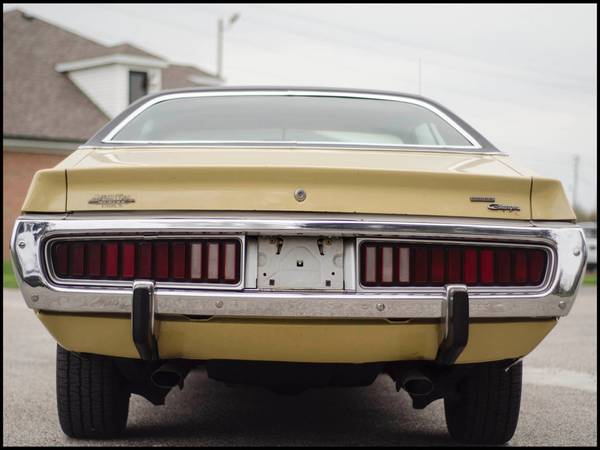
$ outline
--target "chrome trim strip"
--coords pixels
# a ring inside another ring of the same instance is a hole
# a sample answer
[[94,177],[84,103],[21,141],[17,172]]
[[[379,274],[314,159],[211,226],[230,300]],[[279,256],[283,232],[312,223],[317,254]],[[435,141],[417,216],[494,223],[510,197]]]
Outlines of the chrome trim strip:
[[[553,280],[545,291],[528,293],[478,293],[470,290],[470,317],[556,317],[568,314],[582,280],[586,257],[586,248],[582,230],[575,226],[564,224],[541,226],[521,223],[497,225],[490,221],[462,223],[393,217],[341,216],[311,215],[276,218],[272,215],[248,214],[251,218],[194,216],[178,218],[116,215],[108,218],[71,218],[44,216],[23,216],[17,220],[11,242],[11,250],[16,276],[28,307],[37,310],[89,313],[130,313],[132,288],[95,288],[54,286],[44,275],[40,243],[50,236],[66,233],[85,235],[103,233],[164,233],[168,230],[179,235],[197,234],[242,233],[249,235],[301,235],[318,236],[425,238],[450,238],[462,241],[509,242],[549,246],[556,255],[556,268]],[[445,292],[443,288],[436,292],[293,292],[262,292],[251,288],[242,291],[177,289],[157,286],[155,293],[157,313],[164,314],[229,316],[236,317],[371,318],[440,318]]]
[[355,262],[356,256],[356,248],[355,239],[349,238],[345,238],[344,241],[343,269],[344,277],[344,291],[356,291],[356,283],[358,278],[357,273],[357,266]]
[[[360,143],[341,143],[342,145],[394,147],[400,148],[407,147],[413,147],[459,149],[482,149],[481,144],[454,121],[444,113],[434,106],[424,101],[397,95],[329,91],[297,90],[281,89],[283,90],[227,91],[187,92],[181,93],[166,94],[155,97],[143,104],[124,119],[114,128],[107,135],[101,142],[106,143],[129,144],[164,144],[164,145],[185,143],[243,145],[249,144],[253,145],[269,143],[273,141],[188,141],[152,141],[118,140],[112,140],[127,124],[145,110],[158,103],[165,101],[184,98],[229,96],[296,96],[331,97],[354,98],[395,101],[413,104],[427,109],[437,115],[472,144],[468,146],[451,146],[395,145]],[[316,145],[331,144],[331,142],[305,141],[298,141],[302,143]],[[276,144],[296,144],[296,141],[277,141]]]
[[245,266],[245,281],[243,285],[245,288],[254,289],[257,287],[258,271],[258,243],[256,238],[252,237],[246,237],[245,254],[245,258],[244,262]]
[[[497,156],[507,156],[508,153],[498,150],[492,151],[478,150],[462,150],[446,147],[436,147],[424,146],[420,148],[396,147],[380,147],[375,144],[371,144],[362,146],[353,146],[346,144],[342,145],[329,143],[320,145],[311,145],[304,143],[300,143],[292,145],[288,144],[275,144],[272,142],[266,142],[260,145],[247,144],[242,147],[245,149],[319,149],[336,150],[395,151],[409,152],[446,153],[490,156],[490,154]],[[79,150],[101,150],[163,148],[167,147],[166,145],[152,144],[144,144],[136,145],[133,144],[129,145],[102,145],[101,147],[93,145],[82,145],[77,148]],[[243,148],[238,145],[226,144],[215,144],[207,145],[200,143],[195,144],[177,144],[169,145],[168,148],[178,148],[189,149],[194,148],[231,149],[233,148],[238,149]]]

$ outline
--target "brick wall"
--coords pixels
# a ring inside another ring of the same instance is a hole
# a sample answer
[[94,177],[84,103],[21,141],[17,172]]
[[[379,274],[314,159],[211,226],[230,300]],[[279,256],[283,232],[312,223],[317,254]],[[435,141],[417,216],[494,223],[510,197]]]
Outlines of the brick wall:
[[54,166],[64,159],[67,155],[15,152],[4,149],[3,154],[3,260],[9,260],[9,242],[15,220],[20,214],[20,210],[26,196],[27,190],[36,171]]

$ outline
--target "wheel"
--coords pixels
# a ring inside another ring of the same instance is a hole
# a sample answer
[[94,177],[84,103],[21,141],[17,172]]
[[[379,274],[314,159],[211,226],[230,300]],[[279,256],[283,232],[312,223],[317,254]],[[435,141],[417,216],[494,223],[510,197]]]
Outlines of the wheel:
[[76,438],[106,438],[115,437],[125,429],[128,415],[130,392],[126,387],[123,379],[110,358],[96,355],[89,355],[81,356],[68,351],[57,345],[57,379],[57,402],[59,419],[62,430],[66,435]]
[[519,414],[522,383],[522,362],[519,362],[506,371],[507,361],[499,362],[476,364],[469,368],[466,376],[458,384],[456,394],[447,396],[444,400],[445,412],[447,427],[451,436],[458,441],[471,444],[504,444],[511,439],[516,429]]

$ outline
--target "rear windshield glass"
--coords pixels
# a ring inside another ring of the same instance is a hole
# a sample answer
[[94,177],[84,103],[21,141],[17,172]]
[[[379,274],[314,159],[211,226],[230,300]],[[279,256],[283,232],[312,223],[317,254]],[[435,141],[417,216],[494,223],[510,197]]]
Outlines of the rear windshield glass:
[[409,146],[469,147],[473,146],[460,132],[434,112],[422,106],[406,102],[374,99],[292,95],[240,95],[236,96],[221,96],[187,97],[165,100],[148,107],[125,125],[111,140],[118,142],[243,142],[354,144]]

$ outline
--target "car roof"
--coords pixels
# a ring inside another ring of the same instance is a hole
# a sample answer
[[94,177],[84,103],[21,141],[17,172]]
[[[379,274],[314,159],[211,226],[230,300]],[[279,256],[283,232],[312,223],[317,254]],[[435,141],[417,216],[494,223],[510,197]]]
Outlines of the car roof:
[[196,92],[219,91],[310,91],[314,91],[328,93],[343,92],[361,94],[375,94],[401,96],[431,102],[433,101],[423,96],[414,94],[394,91],[370,89],[347,88],[335,87],[295,86],[254,85],[252,86],[222,86],[200,87],[179,88],[175,89],[165,90],[146,96],[150,98],[168,93],[185,93]]

